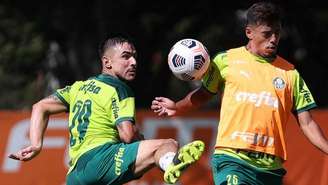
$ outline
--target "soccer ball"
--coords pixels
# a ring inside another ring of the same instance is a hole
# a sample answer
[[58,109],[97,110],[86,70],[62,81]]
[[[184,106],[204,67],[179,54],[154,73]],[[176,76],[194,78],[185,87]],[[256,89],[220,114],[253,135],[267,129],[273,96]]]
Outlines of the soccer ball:
[[210,57],[208,52],[206,48],[200,41],[193,39],[182,39],[174,44],[170,51],[168,55],[168,61],[169,67],[172,72],[177,78],[181,80],[186,81],[200,80],[208,69],[210,62]]

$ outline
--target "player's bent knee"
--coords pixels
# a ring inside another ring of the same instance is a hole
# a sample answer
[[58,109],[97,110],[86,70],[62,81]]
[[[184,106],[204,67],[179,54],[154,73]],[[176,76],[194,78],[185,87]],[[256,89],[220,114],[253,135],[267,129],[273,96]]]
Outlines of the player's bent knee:
[[171,139],[166,139],[166,143],[173,144],[171,145],[176,145],[176,148],[178,146],[178,142],[176,140],[169,138]]
[[136,172],[140,172],[144,169],[146,169],[150,166],[155,163],[156,159],[164,153],[177,150],[178,146],[178,142],[173,139],[154,139],[150,140],[146,140],[140,141],[140,142],[138,150],[136,162]]
[[143,143],[149,147],[153,148],[155,150],[164,146],[169,145],[172,147],[178,147],[178,142],[175,140],[171,138],[167,139],[162,139],[148,140],[151,142]]

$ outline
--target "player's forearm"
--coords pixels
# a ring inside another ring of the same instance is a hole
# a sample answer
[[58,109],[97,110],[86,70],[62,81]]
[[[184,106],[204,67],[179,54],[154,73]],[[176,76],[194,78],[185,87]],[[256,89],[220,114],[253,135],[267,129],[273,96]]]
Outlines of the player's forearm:
[[183,99],[177,102],[176,105],[177,114],[179,114],[196,109],[206,103],[210,99],[211,99],[213,95],[211,94],[210,94],[203,89],[202,88],[198,88],[191,92]]
[[313,145],[315,146],[323,152],[327,154],[328,154],[328,141],[321,129],[317,124],[315,121],[312,120],[307,124],[300,125],[303,132]]
[[43,136],[47,126],[49,118],[49,114],[43,105],[39,103],[38,103],[34,105],[33,106],[31,118],[30,131],[30,135],[31,145],[36,147],[41,148],[42,146],[43,140]]
[[181,100],[176,103],[176,114],[174,115],[179,115],[192,110],[196,109],[199,106],[191,101],[191,96],[189,93],[185,98]]

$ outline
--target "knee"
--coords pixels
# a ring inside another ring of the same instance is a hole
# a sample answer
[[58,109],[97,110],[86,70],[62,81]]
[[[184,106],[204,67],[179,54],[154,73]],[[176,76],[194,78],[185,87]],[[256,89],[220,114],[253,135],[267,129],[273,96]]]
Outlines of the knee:
[[177,146],[178,148],[178,142],[174,139],[170,139],[172,138],[168,139],[171,144],[172,142],[172,144]]
[[171,145],[175,147],[178,147],[178,142],[175,140],[171,138],[169,139],[165,139],[163,143],[163,145],[167,145],[167,144]]

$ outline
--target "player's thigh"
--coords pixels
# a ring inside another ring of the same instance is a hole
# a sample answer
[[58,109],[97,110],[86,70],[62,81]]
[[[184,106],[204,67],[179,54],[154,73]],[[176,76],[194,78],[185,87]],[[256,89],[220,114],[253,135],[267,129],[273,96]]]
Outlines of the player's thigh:
[[219,171],[220,172],[213,173],[213,177],[214,179],[215,185],[255,185],[255,183],[251,183],[251,181],[247,179],[249,178],[243,178],[245,177],[243,173],[240,173],[240,170],[238,170],[230,168],[226,168]]
[[226,156],[222,155],[214,155],[211,162],[214,181],[216,185],[257,185],[256,181],[256,177],[254,173],[250,170],[237,163],[236,163],[232,160],[227,159]]
[[79,158],[75,167],[69,175],[67,179],[68,184],[81,184],[85,185],[94,184],[100,185],[104,184],[123,184],[131,180],[138,178],[134,173],[134,167],[138,150],[139,142],[129,144],[120,143],[114,144],[108,143],[93,149],[89,151],[84,154]]
[[211,163],[212,163],[212,169],[214,181],[216,185],[264,185],[262,184],[269,185],[281,185],[284,176],[286,172],[284,169],[270,170],[272,171],[258,169],[236,158],[224,155],[213,155]]
[[[132,180],[139,178],[141,176],[136,176],[134,172],[135,164],[140,143],[141,142],[136,142],[128,144],[122,143],[116,144],[111,146],[109,151],[104,151],[103,154],[99,156],[97,164],[102,164],[101,168],[102,168],[101,172],[102,178],[101,176],[101,181],[109,184],[123,184]],[[95,169],[91,166],[90,171]]]
[[77,176],[76,171],[73,170],[73,171],[68,174],[66,178],[66,185],[78,185],[82,184],[82,182],[81,184],[77,177],[78,175]]
[[169,145],[174,147],[176,151],[177,147],[177,143],[175,140],[171,139],[154,139],[150,140],[144,140],[140,142],[137,156],[136,163],[136,168],[139,168],[138,172],[140,169],[147,168],[155,164],[155,158],[154,156],[156,151],[158,150],[165,145]]
[[240,172],[240,169],[236,168],[234,168],[230,166],[231,167],[225,167],[221,168],[218,170],[213,170],[213,176],[215,184],[216,185],[246,185],[244,184],[254,185],[254,183],[249,183],[249,180],[245,179],[243,173]]
[[257,178],[266,185],[282,185],[283,183],[283,179],[286,173],[286,170],[282,168],[280,169],[265,171],[259,171],[257,174]]

